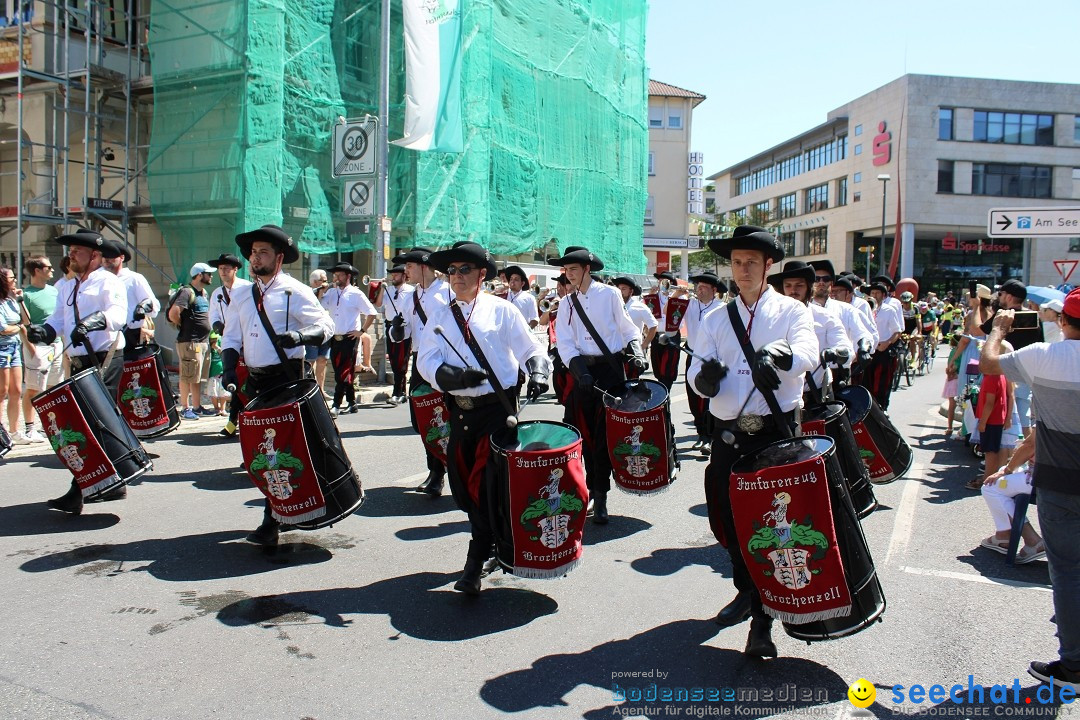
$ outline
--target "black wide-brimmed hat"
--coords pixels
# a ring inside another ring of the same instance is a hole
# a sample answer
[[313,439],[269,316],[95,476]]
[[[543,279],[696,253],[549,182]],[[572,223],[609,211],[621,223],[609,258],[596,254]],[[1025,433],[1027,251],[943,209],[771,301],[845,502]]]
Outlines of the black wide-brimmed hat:
[[521,278],[523,283],[528,284],[529,280],[524,270],[520,266],[512,265],[506,267],[498,272],[504,273],[507,279],[515,275]]
[[496,276],[496,267],[491,255],[487,250],[477,243],[469,241],[461,241],[456,243],[450,248],[437,251],[431,254],[429,261],[430,265],[441,272],[446,273],[448,266],[452,263],[471,263],[482,269],[486,269],[486,278],[490,279]]
[[653,277],[659,280],[667,280],[672,283],[676,283],[676,279],[674,275],[670,272],[665,271],[661,273],[654,273]]
[[892,291],[886,284],[875,279],[869,285],[865,286],[868,293],[869,292],[875,290],[882,292],[883,294],[887,295]]
[[776,262],[782,261],[785,255],[783,247],[777,238],[771,233],[760,227],[748,225],[736,227],[731,237],[713,239],[708,242],[708,247],[716,254],[730,261],[731,251],[739,249],[758,250],[764,252],[766,256]]
[[[105,246],[110,241],[106,241],[101,234],[91,230],[79,228],[75,233],[67,234],[55,238],[55,241],[59,244],[67,246],[77,246],[86,247],[92,250],[98,250],[104,254],[112,251]],[[117,253],[108,256],[111,257],[118,257]]]
[[767,278],[768,283],[778,290],[782,291],[783,287],[783,280],[790,279],[802,278],[807,284],[807,291],[811,290],[815,279],[815,269],[809,264],[800,260],[792,260],[785,263],[781,272],[772,275]]
[[388,270],[388,274],[401,273],[405,273],[405,266],[396,264]]
[[618,276],[612,279],[611,284],[615,286],[620,285],[625,285],[631,288],[633,296],[641,293],[641,287],[634,279],[628,276]]
[[881,283],[887,287],[887,292],[892,292],[896,286],[895,281],[890,277],[886,275],[879,275],[871,278],[871,284],[876,283]]
[[126,244],[114,239],[105,239],[104,243],[101,248],[103,257],[113,259],[123,257],[125,262],[131,259],[131,251],[127,249]]
[[243,267],[243,261],[235,255],[227,253],[222,253],[216,259],[208,261],[206,264],[215,267],[219,267],[223,265],[231,265],[238,269]]
[[846,276],[837,277],[833,282],[833,286],[841,288],[853,293],[855,288],[850,278]]
[[236,235],[236,242],[245,258],[250,258],[253,243],[257,241],[268,242],[284,255],[283,262],[289,264],[298,261],[300,254],[296,242],[279,226],[268,224],[257,229]]
[[574,264],[589,265],[591,271],[598,271],[603,269],[604,264],[599,257],[587,250],[587,248],[580,246],[568,246],[564,252],[563,257],[554,259],[548,261],[548,265],[559,266],[564,266],[567,264]]
[[337,272],[344,272],[348,273],[354,278],[359,275],[359,270],[350,264],[345,262],[340,262],[327,270],[332,273]]
[[430,265],[430,257],[434,251],[430,248],[417,246],[404,253],[395,256],[392,260],[395,266],[400,265],[404,266],[407,263],[412,262],[426,265]]
[[697,275],[690,276],[688,280],[693,283],[706,283],[712,285],[719,293],[726,293],[728,289],[727,285],[713,272],[705,272]]
[[809,262],[809,265],[816,270],[825,270],[834,280],[836,277],[836,273],[833,265],[830,260],[824,259],[826,260],[814,260]]

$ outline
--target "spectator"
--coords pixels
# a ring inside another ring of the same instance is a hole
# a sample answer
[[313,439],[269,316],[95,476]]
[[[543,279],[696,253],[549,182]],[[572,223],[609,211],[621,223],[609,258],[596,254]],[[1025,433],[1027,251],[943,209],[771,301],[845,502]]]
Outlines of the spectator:
[[[314,377],[320,389],[329,400],[333,397],[326,394],[324,388],[326,369],[331,350],[329,337],[326,343],[320,346],[314,345],[305,346],[305,361],[313,366]],[[326,271],[318,268],[309,273],[309,285],[312,289],[317,299],[321,302],[324,295],[330,288]]]
[[1060,323],[1060,314],[1063,308],[1063,303],[1059,300],[1052,300],[1039,306],[1044,338],[1045,341],[1051,343],[1057,342],[1063,339],[1062,329]]
[[7,399],[8,430],[13,442],[17,444],[25,444],[31,441],[19,428],[19,418],[22,378],[21,311],[17,297],[13,270],[5,266],[0,266],[0,405]]
[[1080,533],[1080,451],[1075,438],[1080,429],[1080,289],[1069,294],[1063,304],[1062,319],[1063,341],[1056,343],[1034,343],[1009,354],[1000,354],[1001,342],[1012,326],[1013,311],[1003,310],[994,318],[990,335],[983,352],[980,369],[985,373],[1002,373],[1012,381],[1028,383],[1032,389],[1038,440],[1035,450],[1034,486],[1038,491],[1038,516],[1047,551],[1059,641],[1058,660],[1031,662],[1029,673],[1040,680],[1075,689],[1080,687],[1080,544],[1076,540]]
[[201,405],[202,383],[209,378],[209,294],[206,289],[211,284],[214,268],[205,263],[195,263],[189,273],[190,283],[180,288],[168,312],[168,320],[179,327],[176,346],[180,362],[180,376],[179,380],[180,402],[184,407],[181,418],[194,421],[201,416],[215,415],[214,411]]
[[[996,309],[1021,310],[1027,297],[1027,290],[1023,283],[1015,279],[1009,279],[999,287]],[[1031,424],[1030,406],[1031,402],[1031,389],[1028,383],[1016,381],[1015,396],[1022,432],[1026,434]],[[1044,340],[1041,326],[1029,329],[1011,329],[1005,338],[1016,351],[1027,346]],[[984,334],[990,334],[992,319],[988,319],[980,326]]]
[[[1011,536],[1011,529],[1015,511],[1015,496],[1032,492],[1031,469],[1027,462],[1034,456],[1035,434],[1030,432],[1011,460],[999,470],[987,476],[982,488],[982,494],[995,524],[995,534],[986,538],[979,544],[983,547],[1006,555]],[[1016,564],[1026,564],[1046,557],[1045,545],[1030,523],[1025,521],[1022,530],[1024,545],[1016,555]]]
[[[985,469],[983,474],[970,480],[965,487],[972,490],[977,490],[981,488],[987,477],[997,471],[1004,463],[1002,448],[1002,436],[1005,429],[1011,426],[1015,400],[1013,394],[1012,384],[1001,374],[987,373],[984,370],[975,413],[981,449],[985,454]],[[1012,347],[1004,340],[1001,344],[1001,349],[1006,352],[1012,352]]]
[[950,336],[949,342],[951,352],[946,367],[946,378],[941,397],[948,400],[947,430],[945,434],[946,440],[952,436],[957,400],[960,391],[958,378],[960,373],[953,362],[954,355],[958,354],[957,346],[959,341],[954,337]]
[[[58,384],[64,377],[63,360],[64,356],[62,339],[58,337],[50,344],[37,345],[29,342],[24,336],[23,353],[23,376],[24,384],[22,404],[24,428],[23,433],[30,442],[46,442],[45,437],[34,426],[36,414],[31,402],[32,398],[41,392]],[[30,324],[43,324],[55,309],[60,283],[55,286],[48,284],[54,273],[52,263],[44,255],[33,255],[28,258],[23,269],[30,281],[23,288],[23,319]]]

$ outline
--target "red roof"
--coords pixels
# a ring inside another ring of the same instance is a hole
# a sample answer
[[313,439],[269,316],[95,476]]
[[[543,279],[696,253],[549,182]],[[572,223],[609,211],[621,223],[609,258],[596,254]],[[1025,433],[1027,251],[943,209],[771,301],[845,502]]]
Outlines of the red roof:
[[658,81],[650,79],[649,82],[648,92],[649,96],[674,97],[692,98],[695,107],[707,98],[704,95],[672,85]]

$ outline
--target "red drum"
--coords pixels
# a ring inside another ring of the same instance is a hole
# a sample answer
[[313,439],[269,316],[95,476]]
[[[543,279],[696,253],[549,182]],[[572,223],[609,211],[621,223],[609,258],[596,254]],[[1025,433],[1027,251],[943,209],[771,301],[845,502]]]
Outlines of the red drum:
[[668,392],[664,384],[651,380],[631,380],[612,390],[610,394],[623,398],[617,406],[611,398],[605,397],[607,442],[616,486],[626,492],[639,495],[655,494],[666,490],[675,479],[677,468],[670,417]]
[[857,444],[846,414],[846,406],[840,402],[830,402],[824,405],[808,408],[804,412],[801,424],[801,432],[805,435],[824,435],[833,439],[852,502],[860,519],[864,518],[873,512],[878,506],[869,478],[869,472],[866,466],[861,460],[860,449]]
[[845,637],[869,627],[885,611],[885,600],[859,519],[852,504],[833,441],[825,436],[807,436],[772,443],[756,452],[741,458],[733,465],[729,488],[738,546],[767,613],[782,621],[789,636],[811,642]]
[[515,430],[505,429],[493,434],[490,441],[494,468],[487,475],[487,490],[491,511],[497,561],[509,572],[523,578],[546,579],[564,576],[578,565],[583,551],[582,539],[589,497],[582,460],[582,445],[580,434],[570,425],[544,421],[521,422]]
[[334,524],[351,514],[361,506],[365,498],[359,479],[344,451],[339,434],[315,380],[302,379],[275,386],[249,403],[239,415],[238,426],[244,463],[255,485],[268,499],[273,517],[279,521],[307,531]]
[[125,422],[96,369],[87,369],[33,398],[32,403],[42,421],[44,431],[58,457],[71,472],[85,500],[90,500],[130,482],[153,468],[152,463],[129,426]]
[[886,484],[903,476],[910,467],[913,459],[912,451],[893,424],[873,399],[869,391],[860,386],[851,386],[838,391],[836,397],[847,405],[850,424],[860,451],[862,461],[868,469],[871,483]]
[[117,393],[117,404],[122,416],[137,438],[151,438],[163,435],[177,428],[181,424],[175,396],[172,391],[168,372],[162,359],[160,347],[152,343],[132,349],[136,357],[125,359]]
[[409,398],[423,442],[430,452],[445,465],[447,464],[447,449],[450,435],[449,412],[443,394],[425,383],[414,388]]

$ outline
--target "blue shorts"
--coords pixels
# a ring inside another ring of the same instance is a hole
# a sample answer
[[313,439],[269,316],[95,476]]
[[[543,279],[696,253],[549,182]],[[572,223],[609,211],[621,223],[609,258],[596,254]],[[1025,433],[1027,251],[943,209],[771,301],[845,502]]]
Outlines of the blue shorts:
[[16,342],[7,344],[0,345],[0,369],[4,369],[22,367],[22,363],[21,342]]
[[329,358],[330,354],[330,344],[328,343],[325,345],[319,346],[309,345],[305,347],[305,360],[309,362],[314,362],[318,357]]
[[979,441],[980,447],[983,452],[1000,452],[1002,444],[1003,425],[988,424],[985,431],[980,432]]

